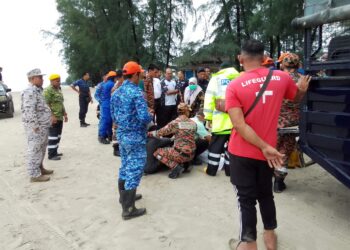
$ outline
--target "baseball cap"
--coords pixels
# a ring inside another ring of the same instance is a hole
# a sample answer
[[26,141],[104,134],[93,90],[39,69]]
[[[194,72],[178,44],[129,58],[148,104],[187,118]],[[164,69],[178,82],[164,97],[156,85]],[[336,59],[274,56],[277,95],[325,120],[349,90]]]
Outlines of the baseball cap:
[[122,77],[123,73],[123,71],[119,69],[119,70],[116,71],[117,74],[116,77]]
[[106,78],[113,77],[117,76],[117,73],[114,71],[109,71],[106,76]]
[[50,82],[52,80],[54,80],[60,78],[60,75],[58,74],[51,74],[49,77]]
[[200,67],[197,69],[197,73],[205,72],[205,68],[204,67]]
[[27,76],[28,78],[36,76],[42,76],[46,74],[43,74],[39,68],[34,68],[36,69],[33,69],[27,73]]
[[230,62],[226,61],[222,63],[221,62],[220,69],[224,69],[232,67],[232,64]]
[[126,63],[123,68],[123,75],[132,75],[132,74],[144,72],[144,71],[141,66],[137,63],[133,61],[130,61]]

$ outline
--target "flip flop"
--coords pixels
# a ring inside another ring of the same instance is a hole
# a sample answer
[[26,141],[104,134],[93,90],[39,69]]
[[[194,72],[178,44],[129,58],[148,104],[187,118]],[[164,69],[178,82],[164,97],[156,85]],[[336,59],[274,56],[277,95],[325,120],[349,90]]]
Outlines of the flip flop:
[[239,245],[243,242],[242,241],[235,239],[231,238],[233,239],[230,239],[228,245],[229,243],[230,250],[237,250]]

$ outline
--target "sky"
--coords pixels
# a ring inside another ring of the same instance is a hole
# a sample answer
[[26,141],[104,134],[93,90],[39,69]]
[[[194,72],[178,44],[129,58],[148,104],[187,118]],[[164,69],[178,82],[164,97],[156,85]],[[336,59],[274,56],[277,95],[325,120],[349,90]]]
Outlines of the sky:
[[[20,91],[26,88],[28,84],[26,73],[35,68],[40,68],[42,72],[46,74],[44,77],[44,87],[49,84],[48,78],[50,74],[59,73],[63,82],[68,75],[66,66],[63,62],[63,58],[59,53],[62,48],[62,44],[58,41],[49,38],[45,38],[42,32],[44,30],[54,32],[58,31],[56,24],[59,17],[55,0],[0,0],[0,61],[0,65],[3,69],[2,74],[4,83],[8,85],[13,91]],[[203,28],[198,27],[195,33],[190,26],[185,29],[185,36],[184,41],[191,41],[191,37],[201,37]],[[202,3],[204,3],[208,0],[193,0],[194,7],[198,7]],[[193,23],[190,19],[188,23],[189,26]]]
[[49,84],[48,76],[53,73],[59,73],[62,79],[67,78],[67,70],[58,53],[62,47],[58,40],[49,46],[53,39],[45,39],[41,30],[57,31],[56,23],[59,17],[56,7],[55,0],[0,0],[0,19],[1,27],[0,32],[1,36],[0,41],[0,65],[3,69],[2,74],[4,83],[8,85],[13,91],[19,91],[24,89],[28,84],[26,73],[35,68],[40,68],[42,72],[48,74],[44,78],[44,87]]

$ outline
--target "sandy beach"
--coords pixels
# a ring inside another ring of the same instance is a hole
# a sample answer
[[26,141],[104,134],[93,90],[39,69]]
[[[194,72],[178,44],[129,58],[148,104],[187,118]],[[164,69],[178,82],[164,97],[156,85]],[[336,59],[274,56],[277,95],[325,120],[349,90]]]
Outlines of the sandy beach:
[[[147,250],[169,249],[184,250],[228,250],[228,239],[238,236],[239,224],[239,217],[235,195],[229,180],[222,171],[215,177],[206,176],[202,170],[204,166],[195,167],[191,173],[182,175],[179,179],[173,180],[169,179],[166,172],[143,177],[138,192],[143,194],[143,199],[137,202],[137,207],[147,207],[147,215],[128,221],[121,220],[121,207],[118,202],[117,188],[116,184],[120,159],[112,155],[112,145],[100,145],[97,140],[97,131],[98,121],[95,114],[96,104],[90,105],[86,121],[92,125],[87,128],[80,128],[78,118],[78,97],[76,93],[64,87],[65,104],[70,122],[64,124],[62,139],[59,151],[64,154],[62,161],[48,161],[46,156],[43,166],[56,171],[48,183],[30,183],[25,166],[26,142],[20,114],[20,93],[13,93],[16,114],[14,118],[0,120],[0,129],[1,133],[0,150],[0,249],[39,250],[93,249],[134,250],[138,249]],[[350,250],[350,190],[316,164],[307,168],[291,170],[286,181],[288,188],[284,193],[274,195],[277,208],[279,249],[284,250]],[[259,249],[264,249],[261,237],[263,229],[259,215],[258,240]]]

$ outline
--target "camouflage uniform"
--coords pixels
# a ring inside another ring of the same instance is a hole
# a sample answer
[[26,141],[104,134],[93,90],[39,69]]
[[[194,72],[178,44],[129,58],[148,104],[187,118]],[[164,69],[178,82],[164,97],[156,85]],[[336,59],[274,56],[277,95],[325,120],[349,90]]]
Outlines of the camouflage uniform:
[[[27,89],[22,92],[21,99],[21,105],[22,119],[27,137],[28,146],[27,163],[27,167],[30,177],[37,177],[41,175],[40,167],[42,164],[45,154],[47,144],[48,140],[48,130],[50,126],[51,113],[50,109],[46,103],[42,94],[42,88],[39,88],[31,84]],[[34,133],[34,129],[38,129],[38,131]]]
[[65,113],[64,100],[62,92],[60,88],[56,89],[51,85],[45,89],[44,92],[44,97],[46,102],[50,108],[52,112],[52,116],[53,115],[56,117],[57,121],[56,123],[51,125],[49,129],[48,146],[48,157],[51,158],[57,155],[57,152],[61,138],[62,131],[63,127],[63,118]]
[[154,93],[153,82],[153,78],[148,76],[147,76],[144,82],[144,90],[146,97],[147,102],[147,106],[152,110],[154,111],[155,108],[154,103]]
[[[287,100],[283,100],[281,111],[278,122],[278,128],[284,128],[291,127],[299,125],[299,117],[300,107],[299,109],[300,104],[292,101]],[[282,153],[286,155],[286,159],[284,164],[287,168],[288,158],[293,151],[295,150],[296,146],[296,136],[298,135],[292,134],[285,134],[280,136],[279,134],[277,144],[277,149]],[[297,72],[291,72],[290,75],[297,84],[300,77]]]
[[159,130],[153,132],[154,136],[164,136],[174,134],[175,138],[173,147],[158,148],[154,153],[154,156],[160,161],[166,165],[171,169],[175,168],[179,164],[191,161],[194,157],[196,148],[195,140],[196,128],[196,123],[189,118],[184,115],[182,115],[177,118]]
[[117,138],[120,146],[121,162],[121,166],[119,170],[119,180],[125,181],[125,190],[137,189],[141,179],[146,161],[146,147],[147,125],[152,120],[152,116],[148,112],[147,104],[139,87],[128,80],[126,80],[113,94],[111,101],[111,105],[112,119],[117,126]]

